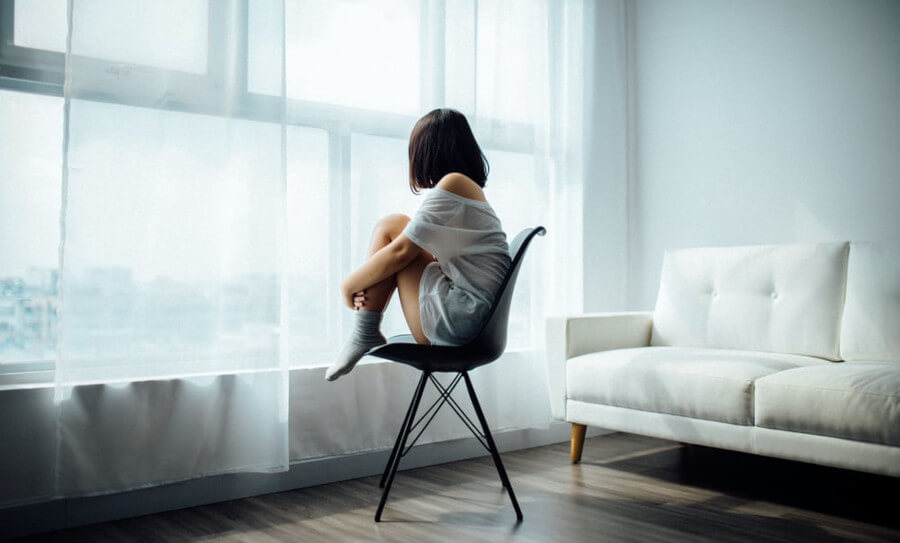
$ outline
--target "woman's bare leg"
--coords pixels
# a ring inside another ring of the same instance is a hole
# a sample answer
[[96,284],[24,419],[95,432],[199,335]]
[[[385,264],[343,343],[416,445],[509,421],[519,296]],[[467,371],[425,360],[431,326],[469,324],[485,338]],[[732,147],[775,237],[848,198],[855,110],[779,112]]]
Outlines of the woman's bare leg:
[[[350,339],[339,354],[335,363],[326,370],[326,380],[333,380],[350,372],[360,358],[370,349],[386,342],[379,329],[382,313],[390,300],[394,290],[399,287],[401,303],[405,318],[416,341],[425,344],[429,343],[422,330],[419,308],[419,283],[425,266],[434,260],[432,256],[423,250],[411,263],[394,275],[368,288],[362,293],[358,293],[354,300],[358,309]],[[369,250],[369,256],[389,244],[401,234],[410,218],[404,215],[396,214],[385,217],[378,222],[373,232]]]
[[[419,283],[426,264],[434,261],[433,256],[423,250],[410,264],[395,275],[367,289],[364,295],[364,309],[372,311],[383,311],[389,302],[395,289],[399,289],[399,295],[403,313],[412,334],[418,343],[429,344],[422,331],[421,319],[419,307]],[[369,250],[370,256],[397,238],[411,219],[404,214],[392,214],[381,219],[375,226]]]
[[405,318],[412,334],[419,344],[431,344],[422,331],[419,298],[419,285],[425,267],[435,259],[424,251],[422,255],[418,256],[412,263],[397,273],[396,278],[400,301]]
[[[369,258],[382,248],[391,243],[402,231],[410,220],[408,216],[401,214],[393,214],[384,217],[377,222],[373,231],[368,253]],[[387,305],[396,287],[396,276],[392,276],[366,289],[364,306],[366,310],[375,311],[383,311]]]

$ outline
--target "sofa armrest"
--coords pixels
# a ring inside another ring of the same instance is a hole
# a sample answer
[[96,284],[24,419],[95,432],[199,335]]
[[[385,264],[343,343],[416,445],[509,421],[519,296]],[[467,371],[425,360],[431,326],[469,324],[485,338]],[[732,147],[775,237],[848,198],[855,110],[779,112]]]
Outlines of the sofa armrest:
[[650,342],[653,316],[652,312],[622,312],[620,313],[601,313],[562,317],[551,317],[547,319],[546,348],[548,379],[551,409],[554,419],[566,420],[566,363],[568,359],[591,352],[648,346]]

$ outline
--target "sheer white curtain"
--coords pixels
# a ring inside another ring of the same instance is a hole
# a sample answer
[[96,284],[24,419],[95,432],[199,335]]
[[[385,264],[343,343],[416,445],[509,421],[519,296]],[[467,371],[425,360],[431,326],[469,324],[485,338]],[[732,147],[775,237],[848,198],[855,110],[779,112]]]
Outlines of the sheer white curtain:
[[245,98],[246,2],[74,0],[70,2],[66,58],[59,327],[56,391],[59,413],[58,489],[61,495],[89,494],[231,471],[275,471],[287,469],[288,415],[286,241],[287,208],[286,143],[282,81],[283,6],[280,0],[254,3],[269,14],[262,26],[277,46],[267,51],[267,75],[279,89],[272,101],[251,105]]
[[[10,282],[29,308],[44,307],[45,320],[21,331],[4,322],[2,332],[16,339],[0,345],[0,362],[55,364],[58,434],[57,488],[60,496],[107,492],[230,471],[286,469],[289,460],[389,447],[397,430],[393,414],[402,410],[414,384],[401,367],[367,360],[349,377],[328,386],[320,378],[347,335],[352,312],[340,306],[339,281],[362,263],[374,221],[387,213],[413,213],[421,200],[407,189],[407,138],[415,120],[434,107],[454,107],[467,115],[492,166],[486,192],[510,236],[542,223],[550,233],[534,242],[516,288],[507,354],[472,375],[493,428],[541,426],[550,422],[541,349],[546,314],[581,310],[581,197],[583,177],[584,49],[592,31],[587,0],[163,0],[16,0],[15,47],[65,58],[65,99],[0,91],[2,119],[24,137],[0,141],[3,163],[16,171],[0,180],[2,237],[0,273],[26,277]],[[439,421],[423,442],[465,437],[463,426]],[[407,332],[396,299],[383,325],[387,335]],[[47,170],[61,143],[63,148],[60,179]],[[30,244],[12,232],[28,227]],[[38,115],[18,115],[21,106]]]
[[447,2],[446,102],[474,119],[474,127],[492,166],[486,191],[510,238],[526,226],[546,225],[549,235],[534,242],[517,285],[511,317],[510,345],[501,360],[474,375],[489,392],[486,403],[493,408],[496,427],[542,426],[549,423],[543,348],[546,315],[582,310],[582,212],[581,199],[585,156],[581,152],[584,80],[585,2],[530,0],[512,2],[504,0],[479,0],[470,3]]

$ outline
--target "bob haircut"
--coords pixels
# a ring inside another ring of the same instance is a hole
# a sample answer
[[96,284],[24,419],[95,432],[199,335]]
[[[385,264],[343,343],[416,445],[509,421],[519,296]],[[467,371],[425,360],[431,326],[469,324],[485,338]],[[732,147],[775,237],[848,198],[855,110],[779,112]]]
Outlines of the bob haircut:
[[434,187],[448,173],[461,173],[469,177],[480,186],[484,188],[489,170],[489,164],[477,142],[464,115],[453,109],[442,108],[433,110],[421,118],[413,128],[409,142],[409,182],[412,192],[418,194],[420,190]]

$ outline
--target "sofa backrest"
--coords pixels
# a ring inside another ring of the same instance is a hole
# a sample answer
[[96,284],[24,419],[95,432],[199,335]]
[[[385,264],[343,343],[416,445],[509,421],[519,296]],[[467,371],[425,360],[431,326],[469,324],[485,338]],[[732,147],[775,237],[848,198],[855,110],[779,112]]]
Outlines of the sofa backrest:
[[900,361],[900,243],[852,243],[850,248],[847,286],[841,336],[841,354],[845,360]]
[[689,249],[670,251],[665,254],[661,281],[655,310],[651,344],[661,346],[705,347],[789,353],[839,360],[840,325],[846,279],[848,243],[817,243],[807,244]]

